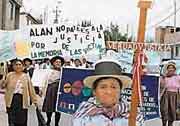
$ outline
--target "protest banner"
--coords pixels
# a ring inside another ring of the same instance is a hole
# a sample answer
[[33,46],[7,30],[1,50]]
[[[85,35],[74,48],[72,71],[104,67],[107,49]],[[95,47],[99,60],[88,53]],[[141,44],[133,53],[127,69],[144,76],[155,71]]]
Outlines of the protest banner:
[[105,44],[104,40],[103,29],[102,25],[98,26],[82,27],[77,25],[63,24],[61,25],[54,25],[50,26],[38,25],[33,25],[28,28],[31,44],[32,49],[31,56],[32,59],[38,59],[42,58],[51,57],[58,55],[64,55],[77,56],[84,55],[91,52],[94,52],[94,55],[99,54],[101,50],[105,48]]
[[[159,76],[149,75],[144,75],[143,77],[142,75],[142,80],[141,80],[143,99],[143,103],[142,107],[140,107],[141,110],[145,116],[144,117],[145,120],[151,120],[149,119],[159,118],[160,115],[159,110]],[[132,89],[130,88],[126,88],[126,89],[122,91],[121,95],[122,99],[126,101],[130,104],[131,100]],[[130,74],[126,74],[131,77],[133,76]]]
[[105,43],[108,50],[109,51],[111,51],[108,55],[107,57],[110,57],[116,60],[118,60],[123,68],[124,72],[131,73],[132,71],[133,58],[135,50],[139,48],[140,50],[142,49],[146,58],[146,60],[143,60],[143,65],[146,66],[146,73],[149,74],[158,74],[160,73],[159,68],[159,64],[160,64],[162,59],[165,58],[170,58],[171,54],[171,45],[167,44],[148,43],[143,43],[127,42],[117,42],[109,41]]
[[68,55],[74,57],[75,57],[88,54],[99,55],[104,48],[105,50],[105,43],[104,38],[103,29],[102,25],[96,26],[82,27],[78,25],[64,24],[60,25],[53,25],[49,26],[41,25],[33,25],[26,27],[23,29],[11,31],[0,31],[1,36],[0,37],[0,58],[3,60],[7,60],[15,58],[23,58],[27,57],[33,59],[37,59],[50,58],[54,56],[61,55]]
[[35,86],[40,87],[44,87],[48,76],[51,71],[51,69],[34,69],[33,75],[31,80],[34,87]]
[[30,53],[31,49],[29,41],[30,40],[28,36],[27,31],[26,29],[21,29],[23,30],[6,31],[0,31],[0,57],[1,61],[4,61],[9,60],[15,58],[21,58],[30,57]]
[[60,85],[58,92],[58,95],[56,107],[57,111],[60,111],[65,113],[72,114],[76,111],[79,105],[82,101],[86,101],[92,94],[91,95],[91,90],[88,88],[83,86],[83,82],[82,82],[85,77],[90,75],[92,74],[94,70],[83,69],[69,68],[63,68],[62,70],[62,74],[61,78]]
[[112,41],[108,41],[107,43],[106,41],[107,47],[108,49],[112,49],[117,51],[122,50],[135,50],[137,49],[149,51],[156,51],[160,52],[171,51],[171,49],[170,44],[166,44],[150,43],[144,43],[128,42],[120,42]]
[[[63,67],[61,80],[58,92],[58,95],[56,107],[57,111],[60,111],[65,113],[72,114],[76,111],[80,103],[84,101],[88,100],[88,98],[92,96],[92,90],[86,87],[85,88],[82,80],[87,76],[91,75],[93,72],[93,70],[81,69],[64,68]],[[159,116],[159,104],[158,100],[159,80],[159,76],[154,76],[146,75],[142,77],[142,88],[144,97],[143,102],[143,107],[140,108],[142,113],[144,114],[144,120],[148,120],[160,117]],[[131,101],[131,88],[126,88],[126,89],[122,91],[121,98],[128,103],[132,102]],[[127,73],[126,75],[132,77],[132,75]]]
[[0,58],[2,61],[16,57],[14,56],[13,47],[13,43],[11,35],[7,32],[3,31],[0,31],[0,35],[1,33],[0,38]]

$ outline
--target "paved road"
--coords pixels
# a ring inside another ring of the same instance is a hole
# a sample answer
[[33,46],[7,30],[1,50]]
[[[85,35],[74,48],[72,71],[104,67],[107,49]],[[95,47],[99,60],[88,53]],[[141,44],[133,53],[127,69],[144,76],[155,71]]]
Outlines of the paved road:
[[[32,106],[29,110],[28,121],[28,126],[38,126],[37,124],[37,120],[35,112],[35,108],[33,107]],[[72,118],[65,114],[62,114],[62,117],[59,124],[61,124],[58,126],[72,126],[71,119]],[[0,126],[8,126],[7,121],[7,114],[5,113],[0,112]],[[144,124],[144,126],[161,126],[161,121],[160,119],[156,119],[156,120],[149,121]],[[51,126],[52,126],[56,125],[54,123],[54,114],[53,116]],[[175,121],[174,126],[180,126],[180,122],[176,122]],[[45,118],[45,115],[44,116]]]
[[[35,111],[35,109],[32,105],[32,108],[31,106],[28,112],[28,126],[38,126],[37,119]],[[62,117],[60,121],[59,126],[72,126],[71,121],[71,117],[68,116],[70,115],[62,114]],[[8,126],[7,114],[6,113],[0,112],[0,126]],[[54,122],[55,118],[54,120],[54,114],[52,118],[51,126],[54,126],[55,124],[55,120]],[[46,120],[46,118],[45,113],[43,113],[43,114]]]
[[[1,111],[6,111],[3,109],[5,105],[5,103],[1,101],[4,101],[4,95],[0,94],[0,126],[8,126],[8,118],[6,113]],[[38,126],[36,113],[35,111],[35,107],[33,106],[31,106],[28,111],[28,126]],[[70,116],[66,114],[62,114],[60,122],[60,125],[58,126],[72,126],[71,120],[71,116]],[[54,114],[53,114],[51,126],[54,126],[55,125],[55,121]],[[46,116],[44,112],[43,115],[45,118],[46,120]]]

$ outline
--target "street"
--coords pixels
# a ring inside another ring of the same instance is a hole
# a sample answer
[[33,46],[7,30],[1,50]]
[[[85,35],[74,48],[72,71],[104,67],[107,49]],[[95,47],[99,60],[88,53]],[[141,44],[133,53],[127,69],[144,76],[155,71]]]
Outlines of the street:
[[[29,110],[28,121],[28,126],[38,126],[37,121],[35,110],[35,109],[32,105],[32,108],[31,106]],[[63,114],[62,113],[62,117],[60,121],[60,125],[58,126],[72,126],[72,124],[70,120],[71,120],[71,117],[67,116],[69,115]],[[1,123],[0,121],[0,126],[8,126],[7,115],[8,114],[0,112],[0,117]],[[143,125],[146,126],[161,126],[161,121],[160,119],[156,119],[154,120],[148,121]],[[54,116],[53,114],[53,116],[51,126],[54,126],[55,125]],[[180,122],[176,122],[178,121],[174,122],[174,126],[180,126]],[[43,112],[44,117],[46,117],[44,113]]]
[[[28,126],[38,126],[37,119],[35,111],[35,107],[33,106],[32,105],[29,109],[28,114]],[[63,114],[62,115],[60,121],[60,125],[58,126],[71,126],[71,117],[67,116],[69,115]],[[8,126],[8,123],[7,114],[3,112],[0,112],[0,120],[1,120],[0,122],[0,126]],[[55,121],[54,114],[52,118],[51,126],[54,126],[55,125]],[[46,116],[44,112],[43,114],[46,120]]]
[[[38,126],[47,122],[48,126],[50,116],[52,116],[50,126],[55,126],[55,122],[60,121],[58,126],[146,126],[161,126],[165,124],[164,119],[171,120],[177,120],[180,107],[180,95],[179,91],[180,79],[180,0],[109,0],[5,0],[0,0],[0,126],[18,125],[17,123],[28,126]],[[180,126],[180,119],[173,122],[173,126]],[[56,110],[62,114],[59,121],[59,113],[50,113]],[[38,120],[42,120],[43,123],[38,124]],[[8,114],[6,112],[7,108]]]

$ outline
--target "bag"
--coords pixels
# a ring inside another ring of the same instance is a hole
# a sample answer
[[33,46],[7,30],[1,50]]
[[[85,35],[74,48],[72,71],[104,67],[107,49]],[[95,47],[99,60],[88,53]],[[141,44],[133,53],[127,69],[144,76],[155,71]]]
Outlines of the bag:
[[39,126],[47,126],[46,123],[46,122],[42,114],[38,108],[36,108],[36,112],[38,120]]
[[43,104],[44,100],[44,96],[40,97],[41,96],[37,95],[37,103],[38,107],[37,105],[39,111],[40,110],[41,112]]
[[176,111],[176,120],[180,120],[180,93],[178,88],[177,98],[177,102]]
[[0,112],[6,112],[6,106],[5,102],[4,93],[5,91],[1,89],[0,90]]

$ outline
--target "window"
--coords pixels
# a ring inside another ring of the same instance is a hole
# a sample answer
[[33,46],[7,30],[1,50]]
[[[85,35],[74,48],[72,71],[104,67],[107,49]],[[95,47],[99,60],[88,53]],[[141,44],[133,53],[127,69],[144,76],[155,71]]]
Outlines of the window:
[[180,31],[180,27],[177,27],[176,30],[176,32],[179,32]]
[[10,19],[13,20],[14,12],[14,6],[13,2],[10,1]]
[[174,30],[176,29],[172,28],[170,29],[170,33],[174,33]]

